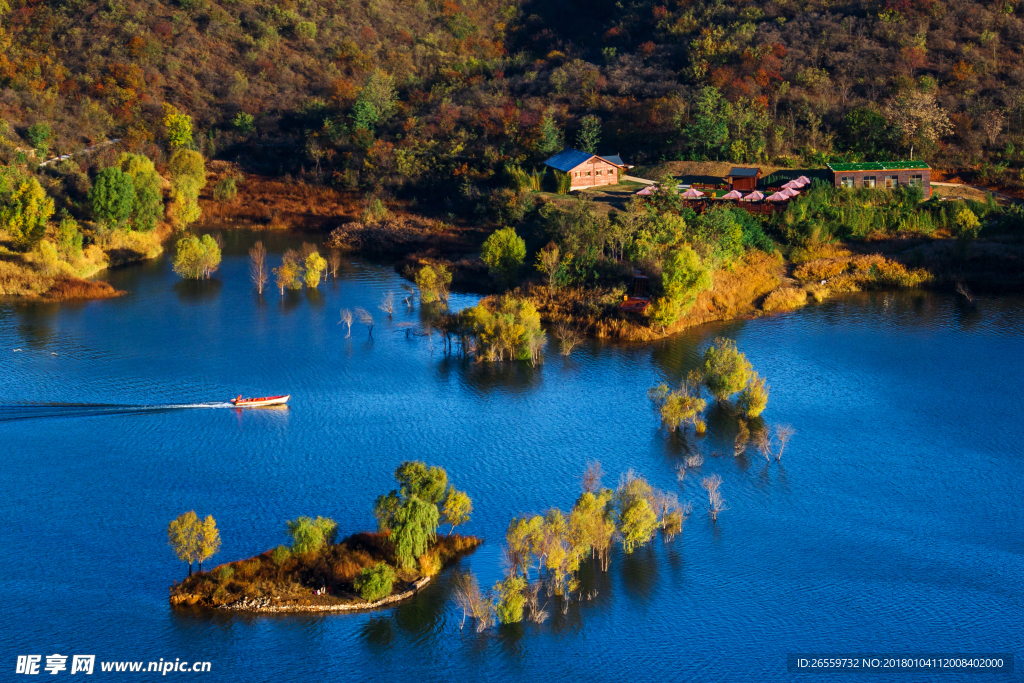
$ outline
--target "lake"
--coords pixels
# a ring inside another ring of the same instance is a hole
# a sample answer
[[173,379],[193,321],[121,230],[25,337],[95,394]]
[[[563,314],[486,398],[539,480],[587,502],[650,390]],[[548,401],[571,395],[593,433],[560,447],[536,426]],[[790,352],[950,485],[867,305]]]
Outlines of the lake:
[[[564,359],[552,344],[543,364],[482,365],[443,355],[439,343],[405,333],[421,312],[400,306],[391,321],[376,306],[387,291],[401,295],[401,279],[392,268],[352,258],[319,291],[257,296],[248,281],[246,251],[254,235],[230,231],[221,268],[209,282],[181,282],[164,259],[111,271],[106,278],[128,296],[81,304],[0,304],[0,428],[3,440],[0,630],[6,668],[21,654],[95,654],[98,660],[204,660],[213,663],[208,681],[404,680],[433,681],[641,680],[782,681],[788,653],[1017,653],[1015,674],[990,674],[986,680],[1024,680],[1024,495],[1024,297],[982,298],[972,311],[946,295],[918,292],[857,294],[777,317],[701,327],[652,345],[589,342]],[[372,501],[393,487],[392,470],[407,458],[442,466],[473,497],[475,514],[464,530],[488,541],[460,564],[488,587],[502,576],[501,541],[510,517],[573,505],[587,461],[600,460],[609,486],[631,469],[696,506],[680,537],[625,555],[616,549],[607,575],[585,566],[580,578],[593,599],[576,602],[544,624],[460,633],[461,614],[451,601],[450,570],[406,604],[370,613],[330,615],[254,615],[171,610],[167,587],[187,573],[165,542],[167,522],[189,508],[216,517],[224,544],[210,565],[240,559],[287,541],[284,522],[303,514],[333,516],[345,534],[374,527]],[[678,382],[713,337],[732,337],[772,387],[766,421],[797,430],[780,465],[757,455],[732,456],[737,423],[723,409],[710,409],[708,437],[683,440],[661,431],[645,392],[660,381]],[[674,468],[690,451],[704,454],[703,474],[720,473],[728,508],[713,525],[696,475],[679,482]],[[291,393],[288,411],[237,411],[223,406],[229,397]],[[347,339],[338,310],[362,305],[378,319],[371,338],[358,322]],[[293,238],[267,235],[273,266]],[[914,674],[913,680],[974,680],[968,674]],[[854,673],[796,676],[797,680],[853,680]],[[454,293],[452,307],[472,305],[479,297]],[[872,674],[872,679],[911,680],[904,674]]]

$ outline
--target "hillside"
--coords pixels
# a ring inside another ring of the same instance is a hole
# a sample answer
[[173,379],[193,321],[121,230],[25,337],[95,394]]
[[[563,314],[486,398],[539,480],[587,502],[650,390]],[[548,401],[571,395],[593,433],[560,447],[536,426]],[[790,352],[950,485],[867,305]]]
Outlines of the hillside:
[[[19,148],[46,147],[48,153],[64,152],[113,136],[160,162],[164,102],[194,117],[200,151],[272,173],[308,173],[319,181],[387,193],[410,185],[453,206],[475,194],[507,161],[534,162],[575,136],[585,115],[601,118],[599,147],[641,162],[690,158],[818,163],[831,158],[877,158],[913,153],[945,167],[978,167],[988,179],[1019,185],[1021,117],[1024,112],[1024,27],[1014,2],[949,1],[711,3],[698,0],[671,2],[456,0],[410,3],[393,0],[280,2],[71,2],[15,1],[3,15],[0,115],[8,124],[0,154],[10,164]],[[41,146],[29,127],[49,125],[53,133]],[[925,123],[905,120],[931,110]]]

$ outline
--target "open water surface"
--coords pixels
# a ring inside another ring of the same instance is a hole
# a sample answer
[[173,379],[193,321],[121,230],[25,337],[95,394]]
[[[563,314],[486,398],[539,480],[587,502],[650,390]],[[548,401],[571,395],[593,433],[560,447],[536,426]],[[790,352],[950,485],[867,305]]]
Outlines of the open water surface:
[[[483,366],[442,355],[440,345],[405,333],[420,313],[400,305],[392,321],[375,308],[386,291],[401,296],[401,280],[390,268],[352,259],[320,291],[256,296],[248,282],[246,252],[253,235],[231,232],[221,268],[209,282],[181,282],[166,259],[113,271],[107,279],[130,294],[116,300],[61,304],[0,304],[0,513],[4,529],[0,546],[0,680],[12,680],[17,654],[95,654],[98,660],[209,660],[216,681],[575,681],[702,681],[859,680],[862,674],[802,675],[786,673],[786,653],[1016,653],[1016,673],[983,676],[984,680],[1024,680],[1024,298],[984,298],[970,311],[950,297],[921,292],[858,294],[782,316],[699,328],[653,346],[589,342],[565,360],[551,347],[543,365]],[[214,563],[244,558],[286,541],[284,521],[300,515],[331,515],[345,534],[373,527],[373,498],[391,489],[393,468],[407,458],[441,465],[474,499],[475,514],[464,530],[488,541],[463,563],[487,587],[502,575],[501,538],[511,516],[573,505],[586,461],[601,460],[608,485],[629,468],[697,505],[680,538],[614,557],[608,574],[583,569],[584,590],[597,593],[542,624],[460,634],[461,615],[450,600],[449,571],[410,602],[371,614],[258,616],[171,610],[167,587],[186,572],[166,544],[166,523],[185,509],[216,516],[224,544]],[[662,380],[677,382],[716,334],[734,338],[772,387],[766,421],[797,429],[780,466],[756,455],[732,456],[735,420],[712,408],[708,437],[684,442],[660,432],[645,391]],[[704,473],[720,473],[729,509],[712,525],[703,507],[697,476],[678,483],[674,467],[693,450],[705,454]],[[234,395],[292,394],[286,411],[234,411],[225,402]],[[371,339],[358,323],[346,339],[340,307],[370,309],[378,320]],[[969,674],[874,675],[883,680],[974,680]],[[266,236],[274,266],[289,238]],[[478,297],[455,294],[452,307],[472,305]],[[145,674],[109,674],[107,678],[155,679]]]

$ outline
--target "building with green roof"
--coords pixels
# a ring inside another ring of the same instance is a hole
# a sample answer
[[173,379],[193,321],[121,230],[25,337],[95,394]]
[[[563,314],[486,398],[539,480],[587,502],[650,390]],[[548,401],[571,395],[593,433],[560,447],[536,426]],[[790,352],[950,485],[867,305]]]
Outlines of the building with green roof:
[[896,161],[852,163],[836,163],[828,165],[835,187],[858,188],[893,189],[900,187],[917,187],[921,189],[925,198],[929,198],[931,194],[929,165],[923,161],[905,160]]

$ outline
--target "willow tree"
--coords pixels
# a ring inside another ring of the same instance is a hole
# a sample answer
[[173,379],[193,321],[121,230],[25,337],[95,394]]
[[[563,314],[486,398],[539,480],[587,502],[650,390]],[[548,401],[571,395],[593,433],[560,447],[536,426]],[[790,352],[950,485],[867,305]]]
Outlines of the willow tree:
[[430,543],[434,541],[440,520],[439,504],[443,501],[448,490],[448,477],[444,469],[439,467],[428,467],[424,462],[408,461],[403,463],[395,470],[395,477],[400,488],[378,498],[373,509],[381,531],[388,532],[398,560],[405,567],[410,567],[416,559],[425,553]]

